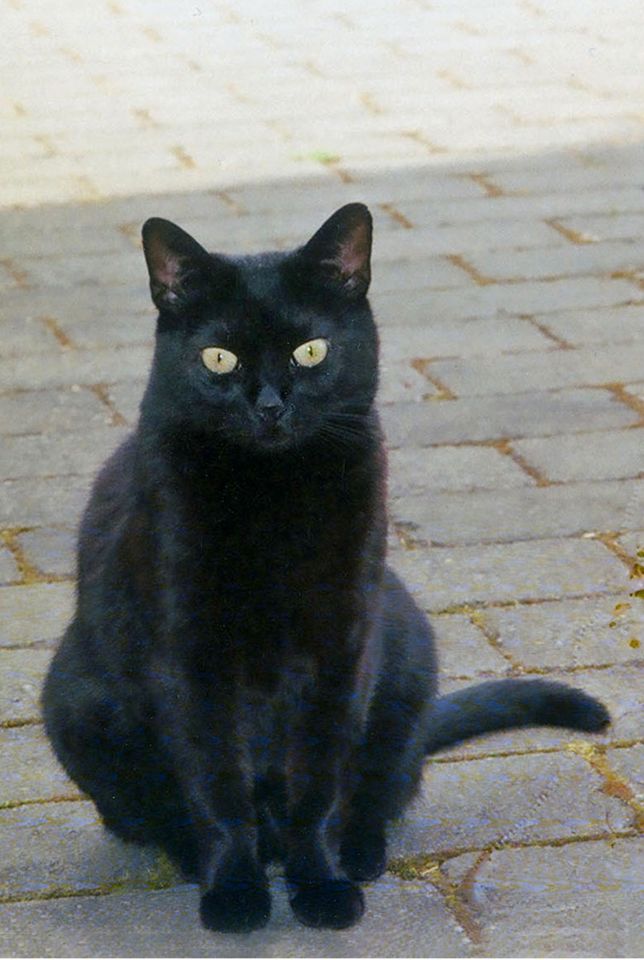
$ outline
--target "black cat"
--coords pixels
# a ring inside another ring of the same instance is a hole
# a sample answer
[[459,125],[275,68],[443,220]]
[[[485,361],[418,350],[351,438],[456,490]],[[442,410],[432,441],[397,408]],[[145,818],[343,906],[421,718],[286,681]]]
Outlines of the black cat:
[[357,922],[365,906],[358,882],[375,878],[385,869],[385,829],[415,794],[425,754],[485,731],[538,723],[597,731],[610,721],[604,706],[581,692],[546,680],[490,682],[437,700],[433,643],[428,622],[386,563],[385,454],[374,403],[377,383],[377,335],[366,294],[370,279],[371,217],[365,205],[351,204],[337,211],[305,246],[292,252],[240,257],[212,256],[177,226],[157,218],[145,223],[143,237],[153,299],[159,311],[155,358],[137,429],[107,462],[96,482],[80,531],[77,611],[48,672],[43,698],[47,731],[63,767],[96,804],[106,826],[124,840],[159,845],[201,887],[201,921],[214,930],[237,931],[260,927],[269,919],[270,899],[264,863],[283,860],[292,910],[305,925],[341,928]]

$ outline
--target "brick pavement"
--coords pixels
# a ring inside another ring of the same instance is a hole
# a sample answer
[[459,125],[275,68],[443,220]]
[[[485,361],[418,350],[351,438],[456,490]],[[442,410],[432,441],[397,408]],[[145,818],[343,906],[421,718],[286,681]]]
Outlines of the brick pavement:
[[[4,27],[11,39],[0,67],[0,193],[2,354],[0,371],[0,741],[5,773],[0,791],[0,949],[10,955],[184,955],[341,956],[635,955],[638,944],[636,898],[642,725],[637,671],[642,639],[641,551],[644,546],[642,335],[644,327],[644,100],[641,33],[644,17],[634,3],[431,0],[352,2],[194,3],[106,0],[54,11],[44,0],[0,0]],[[206,935],[196,925],[196,894],[149,851],[134,851],[104,834],[90,805],[63,776],[44,741],[38,708],[39,684],[73,604],[73,532],[92,474],[134,421],[151,349],[152,318],[138,238],[140,223],[151,214],[175,219],[214,249],[251,250],[300,243],[335,207],[354,198],[368,202],[377,220],[373,295],[384,347],[381,404],[391,452],[391,558],[437,623],[446,690],[489,675],[549,675],[573,681],[608,702],[616,720],[605,738],[584,738],[546,729],[500,734],[430,760],[422,795],[392,837],[390,871],[368,890],[369,912],[358,929],[323,934],[295,927],[278,883],[270,928],[239,942]]]

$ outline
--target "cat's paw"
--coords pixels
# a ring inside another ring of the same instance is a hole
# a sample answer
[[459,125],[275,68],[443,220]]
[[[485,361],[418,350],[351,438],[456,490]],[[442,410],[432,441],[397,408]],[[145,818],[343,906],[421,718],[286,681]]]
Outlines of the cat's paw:
[[352,880],[363,882],[375,880],[384,872],[386,864],[386,839],[383,831],[361,833],[352,830],[347,832],[342,842],[340,852],[342,867]]
[[365,907],[363,893],[357,885],[348,880],[340,879],[331,879],[323,881],[309,882],[293,884],[290,902],[291,907],[297,919],[305,925],[318,928],[344,929],[351,926],[361,920]]
[[203,925],[208,929],[219,932],[242,933],[258,929],[266,925],[270,916],[271,906],[270,892],[266,886],[253,883],[231,882],[214,886],[201,896],[200,915]]

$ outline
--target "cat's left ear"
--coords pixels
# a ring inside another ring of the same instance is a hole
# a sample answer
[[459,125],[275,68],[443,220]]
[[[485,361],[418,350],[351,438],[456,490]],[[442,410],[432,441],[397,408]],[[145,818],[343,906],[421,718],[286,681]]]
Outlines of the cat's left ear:
[[150,279],[150,288],[153,301],[160,311],[178,312],[196,286],[203,283],[213,268],[213,258],[197,241],[175,224],[162,218],[151,218],[144,223],[142,230],[143,247]]
[[340,208],[329,218],[300,251],[300,256],[306,263],[318,268],[326,282],[336,287],[344,294],[355,299],[366,295],[371,280],[372,217],[367,207],[360,203],[351,203]]

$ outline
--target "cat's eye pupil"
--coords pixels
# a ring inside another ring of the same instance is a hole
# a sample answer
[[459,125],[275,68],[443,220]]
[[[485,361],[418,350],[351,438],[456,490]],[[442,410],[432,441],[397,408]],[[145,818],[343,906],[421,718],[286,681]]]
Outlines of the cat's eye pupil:
[[209,347],[202,350],[201,355],[202,361],[206,368],[219,374],[227,374],[238,368],[239,364],[239,358],[232,352],[222,348],[213,347]]
[[312,367],[316,366],[324,361],[327,355],[329,346],[328,341],[323,338],[317,338],[306,342],[297,347],[293,352],[291,360],[297,365],[301,367]]

